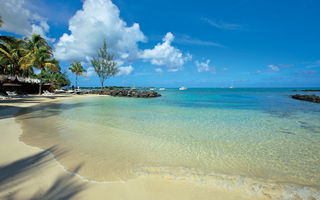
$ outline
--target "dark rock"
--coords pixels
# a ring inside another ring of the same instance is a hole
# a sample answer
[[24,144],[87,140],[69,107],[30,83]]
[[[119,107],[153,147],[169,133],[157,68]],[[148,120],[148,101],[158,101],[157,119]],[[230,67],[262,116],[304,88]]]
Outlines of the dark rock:
[[313,94],[314,95],[301,95],[298,94],[290,96],[294,99],[302,100],[304,101],[308,101],[316,103],[320,103],[320,97]]
[[320,92],[320,90],[318,89],[305,89],[300,91],[313,91]]
[[125,89],[113,89],[107,88],[109,89],[101,90],[90,90],[82,92],[82,94],[93,94],[106,95],[115,96],[126,97],[145,98],[150,98],[159,97],[162,95],[154,91],[137,91]]

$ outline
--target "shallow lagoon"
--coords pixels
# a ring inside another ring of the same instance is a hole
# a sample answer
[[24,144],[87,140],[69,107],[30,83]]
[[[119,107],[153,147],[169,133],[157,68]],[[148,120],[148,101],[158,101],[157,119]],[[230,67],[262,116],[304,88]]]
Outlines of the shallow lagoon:
[[21,139],[28,144],[44,148],[55,146],[65,152],[64,156],[57,156],[58,161],[68,169],[80,163],[84,165],[78,173],[91,180],[100,181],[124,181],[132,179],[138,176],[158,176],[176,179],[184,179],[210,185],[214,187],[243,188],[249,192],[275,194],[298,193],[301,197],[311,195],[316,198],[320,198],[320,104],[299,101],[289,98],[289,94],[296,94],[290,89],[189,89],[185,91],[180,91],[176,89],[169,89],[162,92],[163,97],[152,99],[142,99],[111,97],[95,97],[64,100],[59,103],[43,105],[24,109],[18,119],[24,131]]

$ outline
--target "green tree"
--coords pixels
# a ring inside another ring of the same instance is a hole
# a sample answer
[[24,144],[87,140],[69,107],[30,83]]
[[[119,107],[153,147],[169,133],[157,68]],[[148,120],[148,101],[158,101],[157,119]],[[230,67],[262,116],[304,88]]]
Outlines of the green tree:
[[[53,59],[58,69],[59,70],[45,70],[43,74],[42,79],[44,83],[49,83],[55,88],[60,88],[65,86],[69,86],[71,83],[68,77],[66,72],[62,73],[61,70],[61,68],[58,61],[54,59]],[[40,75],[41,74],[37,75],[40,76]],[[39,76],[38,78],[40,78]]]
[[43,75],[42,79],[44,83],[49,83],[51,84],[53,88],[60,88],[65,86],[69,86],[71,82],[70,81],[68,77],[66,72],[62,73],[61,71],[47,71],[43,73]]
[[20,68],[23,69],[27,69],[33,67],[37,68],[37,69],[41,70],[40,77],[39,91],[39,95],[41,95],[42,91],[42,80],[43,74],[45,70],[58,71],[59,69],[57,60],[53,59],[53,53],[52,49],[48,44],[46,40],[39,35],[33,33],[32,38],[25,38],[25,44],[26,48],[28,51],[26,55],[21,59],[20,64],[21,64]]
[[54,73],[54,76],[52,78],[52,82],[60,88],[66,86],[70,86],[71,82],[68,77],[66,72],[63,72],[63,73],[59,71],[59,72]]
[[104,40],[103,48],[101,48],[99,49],[97,57],[93,57],[91,61],[91,65],[92,65],[100,80],[101,84],[101,89],[103,89],[103,87],[105,80],[116,75],[119,71],[116,66],[118,64],[117,63],[113,61],[114,55],[108,53],[107,48],[106,41]]
[[76,87],[77,89],[78,76],[85,76],[84,72],[86,72],[86,71],[83,67],[79,61],[73,61],[73,63],[71,63],[71,67],[69,67],[69,70],[76,75]]
[[22,59],[26,54],[28,50],[26,49],[25,48],[25,41],[22,40],[14,37],[8,36],[0,36],[0,63],[1,69],[0,73],[8,75],[17,76],[15,75],[29,76],[33,74],[33,70],[32,68],[24,69],[25,70],[20,69],[20,63]]

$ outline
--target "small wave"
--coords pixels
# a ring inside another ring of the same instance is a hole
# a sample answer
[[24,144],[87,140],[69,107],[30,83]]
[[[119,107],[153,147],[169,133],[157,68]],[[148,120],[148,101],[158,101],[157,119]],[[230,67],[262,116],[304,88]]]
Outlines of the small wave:
[[250,178],[240,176],[232,175],[228,175],[212,173],[205,173],[183,167],[178,168],[160,167],[146,167],[135,170],[135,176],[151,177],[155,176],[161,178],[180,181],[186,181],[193,182],[198,184],[202,184],[230,190],[236,190],[244,192],[252,196],[263,197],[271,199],[280,199],[289,200],[293,199],[314,200],[320,200],[320,193],[319,189],[301,185],[277,183],[270,180],[257,180]]

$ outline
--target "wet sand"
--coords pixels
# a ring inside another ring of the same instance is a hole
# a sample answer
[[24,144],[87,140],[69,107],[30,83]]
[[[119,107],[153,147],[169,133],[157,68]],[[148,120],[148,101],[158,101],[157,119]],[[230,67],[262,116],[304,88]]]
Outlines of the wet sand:
[[[229,190],[225,188],[218,188],[204,184],[199,184],[185,180],[176,180],[169,177],[153,176],[142,176],[126,181],[121,181],[100,183],[86,180],[86,179],[76,174],[81,168],[82,163],[76,163],[73,170],[68,171],[59,163],[55,159],[51,151],[56,155],[62,156],[67,153],[56,147],[51,147],[48,151],[35,147],[28,146],[19,139],[23,131],[20,126],[15,120],[14,116],[21,108],[36,105],[42,102],[59,103],[59,99],[76,98],[88,97],[88,95],[79,95],[77,96],[68,95],[64,96],[34,96],[26,98],[16,98],[4,101],[0,101],[0,184],[0,199],[101,199],[173,199],[177,200],[198,199],[269,199],[267,195],[256,196],[237,189]],[[100,98],[106,98],[101,95]]]

